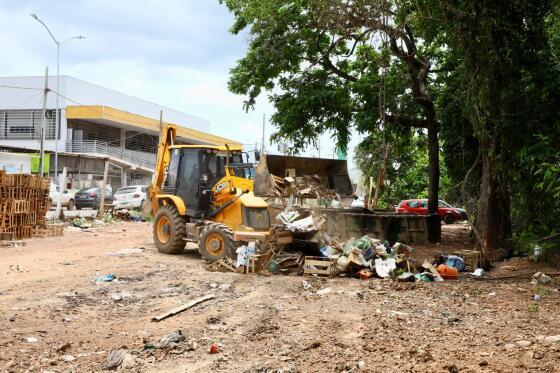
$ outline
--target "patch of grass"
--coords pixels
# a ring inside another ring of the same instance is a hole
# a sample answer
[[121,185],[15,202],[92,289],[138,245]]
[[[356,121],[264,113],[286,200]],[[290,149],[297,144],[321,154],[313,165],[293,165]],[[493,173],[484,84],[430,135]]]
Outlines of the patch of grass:
[[470,293],[474,296],[478,296],[482,295],[483,291],[483,289],[482,288],[478,286],[471,289]]
[[540,307],[539,303],[534,303],[536,302],[529,304],[528,308],[528,312],[531,313],[535,313],[539,312]]

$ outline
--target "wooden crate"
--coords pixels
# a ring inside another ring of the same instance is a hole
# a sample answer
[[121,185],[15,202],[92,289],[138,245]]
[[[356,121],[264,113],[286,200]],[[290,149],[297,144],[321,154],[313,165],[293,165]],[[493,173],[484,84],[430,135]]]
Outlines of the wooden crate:
[[323,276],[327,276],[331,277],[336,274],[336,259],[327,258],[323,257],[307,256],[306,255],[304,263],[304,275],[310,275],[315,274]]
[[30,201],[25,199],[21,199],[23,200],[11,200],[10,203],[10,207],[9,212],[18,214],[21,213],[26,213],[30,211]]
[[458,250],[453,254],[462,258],[465,264],[467,270],[475,271],[476,268],[480,268],[482,264],[482,256],[480,251],[474,250],[463,250]]
[[32,236],[35,237],[46,237],[63,236],[64,230],[64,225],[60,224],[51,224],[53,225],[48,225],[45,227],[34,227],[32,232]]
[[14,214],[1,214],[0,217],[0,228],[10,228],[16,225],[16,215]]
[[28,225],[20,225],[14,228],[13,227],[15,234],[15,239],[19,240],[24,239],[31,238],[32,236],[32,226]]
[[40,189],[49,191],[48,190],[50,189],[50,185],[51,179],[50,177],[43,177],[41,178]]
[[3,173],[2,176],[2,182],[0,185],[9,187],[14,186],[15,180],[14,176],[13,174],[9,174]]
[[4,240],[9,241],[13,240],[13,233],[11,232],[4,232],[0,230],[0,241]]

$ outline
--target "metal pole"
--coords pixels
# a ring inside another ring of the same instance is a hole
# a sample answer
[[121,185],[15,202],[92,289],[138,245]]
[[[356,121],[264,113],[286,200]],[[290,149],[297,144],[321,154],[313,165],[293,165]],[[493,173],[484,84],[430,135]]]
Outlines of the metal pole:
[[41,177],[43,176],[44,152],[45,130],[46,126],[46,108],[47,104],[48,84],[48,67],[46,67],[45,74],[45,84],[43,100],[42,118],[41,127],[40,151],[39,168],[39,174]]
[[57,42],[57,68],[56,91],[56,110],[55,133],[55,179],[58,175],[58,142],[60,121],[59,108],[59,95],[60,91],[59,86],[60,59],[60,43]]

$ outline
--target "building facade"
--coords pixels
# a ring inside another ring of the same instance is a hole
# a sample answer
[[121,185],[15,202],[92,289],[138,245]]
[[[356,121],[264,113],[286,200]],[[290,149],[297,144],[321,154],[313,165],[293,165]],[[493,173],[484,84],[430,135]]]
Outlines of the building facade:
[[[50,154],[47,169],[52,177],[55,171],[55,158],[53,153],[58,149],[58,174],[62,172],[63,167],[67,167],[68,178],[66,182],[69,188],[89,187],[99,183],[102,178],[105,160],[110,164],[108,182],[115,188],[122,186],[149,183],[155,165],[161,112],[164,122],[176,124],[180,143],[217,145],[230,144],[239,145],[238,142],[209,134],[210,123],[203,119],[68,76],[60,76],[58,93],[56,87],[56,77],[49,77],[48,86],[52,91],[47,94],[46,109],[45,151]],[[37,76],[23,77],[0,77],[0,148],[4,153],[37,154],[40,149],[45,78]],[[57,97],[59,110],[55,111]],[[3,156],[0,152],[0,165]]]

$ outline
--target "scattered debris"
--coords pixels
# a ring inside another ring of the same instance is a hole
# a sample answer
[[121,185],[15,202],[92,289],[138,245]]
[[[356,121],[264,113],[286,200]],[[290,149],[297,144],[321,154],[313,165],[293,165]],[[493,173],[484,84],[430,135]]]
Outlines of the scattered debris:
[[96,277],[94,281],[97,283],[106,282],[110,282],[116,279],[116,278],[117,277],[112,274],[109,274],[97,277]]
[[328,294],[332,292],[332,289],[327,287],[317,291],[316,294],[320,295],[324,295]]
[[36,343],[38,340],[39,339],[33,336],[31,337],[27,337],[26,340],[28,343]]
[[144,247],[139,247],[137,248],[125,248],[115,252],[109,252],[105,253],[105,255],[110,256],[115,256],[120,257],[132,255],[136,254],[140,254],[144,253],[145,249]]
[[160,321],[166,318],[174,315],[184,311],[198,304],[211,299],[215,298],[215,295],[211,294],[206,296],[205,296],[195,299],[192,301],[186,304],[179,306],[159,315],[156,316],[152,318],[152,321]]
[[480,268],[476,268],[474,272],[473,272],[470,274],[477,277],[481,277],[484,273],[484,269]]
[[107,356],[107,359],[103,369],[108,370],[115,370],[120,367],[124,360],[125,356],[125,350],[111,350]]
[[115,217],[121,220],[131,221],[138,222],[144,222],[146,221],[146,217],[139,212],[134,210],[131,211],[127,210],[119,210],[114,213]]
[[87,229],[92,227],[92,225],[88,223],[85,217],[77,217],[72,221],[72,225],[75,227],[83,229]]
[[209,353],[212,354],[216,354],[220,352],[220,348],[219,348],[218,344],[215,344],[215,343],[211,345],[209,349]]
[[67,350],[67,349],[71,347],[71,342],[65,342],[56,348],[56,351],[59,352],[63,352]]

